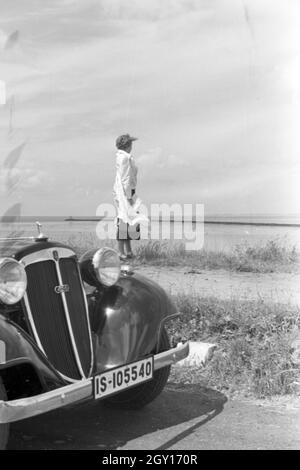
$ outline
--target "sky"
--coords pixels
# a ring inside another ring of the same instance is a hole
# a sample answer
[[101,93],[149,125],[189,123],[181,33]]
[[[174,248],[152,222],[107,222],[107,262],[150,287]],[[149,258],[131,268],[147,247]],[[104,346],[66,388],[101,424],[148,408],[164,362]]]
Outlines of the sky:
[[0,104],[0,214],[4,213],[17,202],[23,215],[95,215],[99,204],[112,202],[112,189],[115,171],[115,141],[117,136],[128,132],[140,139],[134,143],[133,154],[139,168],[137,193],[147,205],[154,203],[204,203],[205,214],[282,214],[299,213],[300,191],[300,131],[300,2],[296,0],[113,0],[0,0],[0,86],[5,83],[6,104]]

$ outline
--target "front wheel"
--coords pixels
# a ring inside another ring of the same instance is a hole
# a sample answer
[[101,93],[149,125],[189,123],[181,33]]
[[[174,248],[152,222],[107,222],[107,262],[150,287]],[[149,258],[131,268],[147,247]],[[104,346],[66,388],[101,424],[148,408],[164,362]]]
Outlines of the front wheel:
[[[0,424],[0,450],[4,450],[6,447],[8,439],[9,433],[9,424]],[[5,401],[7,400],[7,396],[6,391],[1,378],[0,379],[0,401]]]
[[[169,366],[154,371],[152,380],[144,383],[126,391],[120,393],[110,398],[107,398],[106,403],[110,405],[114,405],[128,409],[138,409],[143,407],[152,401],[161,393],[167,382],[169,377],[171,367]],[[166,332],[163,328],[161,336],[159,352],[162,352],[170,348],[169,340]]]

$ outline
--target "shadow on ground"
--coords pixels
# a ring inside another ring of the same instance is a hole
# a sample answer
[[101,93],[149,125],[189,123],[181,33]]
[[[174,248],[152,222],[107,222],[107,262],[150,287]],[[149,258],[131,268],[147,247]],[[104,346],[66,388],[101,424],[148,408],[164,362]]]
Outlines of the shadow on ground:
[[196,385],[171,384],[169,383],[162,394],[152,403],[143,409],[132,411],[109,408],[102,402],[95,402],[75,406],[71,408],[56,410],[40,416],[12,424],[8,450],[27,449],[106,449],[127,448],[131,441],[139,440],[139,448],[143,448],[144,440],[146,449],[166,449],[179,442],[185,438],[221,412],[226,401],[226,397],[219,392]]

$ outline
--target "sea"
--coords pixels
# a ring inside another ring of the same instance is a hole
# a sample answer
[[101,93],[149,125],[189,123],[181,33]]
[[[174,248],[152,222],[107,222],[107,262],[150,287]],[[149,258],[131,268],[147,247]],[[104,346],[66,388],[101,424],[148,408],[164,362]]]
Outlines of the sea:
[[[147,239],[164,239],[190,241],[195,239],[196,234],[203,233],[203,248],[213,251],[230,251],[238,245],[244,245],[255,246],[264,244],[272,240],[284,246],[294,247],[300,252],[300,214],[281,215],[277,214],[245,214],[235,215],[229,214],[215,215],[206,215],[204,222],[187,220],[182,221],[174,220],[170,222],[165,220],[152,220],[148,228]],[[78,235],[81,239],[92,235],[97,241],[97,235],[99,228],[99,223],[109,222],[104,219],[100,222],[96,217],[38,217],[23,217],[18,220],[0,220],[0,238],[19,236],[36,236],[37,232],[36,220],[42,224],[41,232],[52,240],[68,240],[68,237],[74,238]]]

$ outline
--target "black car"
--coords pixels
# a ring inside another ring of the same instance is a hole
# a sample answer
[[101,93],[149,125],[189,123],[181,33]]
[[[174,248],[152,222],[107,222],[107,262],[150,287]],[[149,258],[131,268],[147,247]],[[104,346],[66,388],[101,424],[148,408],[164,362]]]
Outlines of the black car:
[[103,248],[89,251],[79,259],[69,246],[51,241],[42,235],[37,237],[1,240],[0,245],[0,449],[4,449],[7,443],[9,431],[9,423],[47,412],[54,409],[86,400],[105,400],[111,404],[135,408],[144,406],[160,394],[168,379],[171,364],[184,359],[189,353],[189,343],[185,342],[171,348],[166,330],[166,323],[178,315],[175,307],[162,288],[152,281],[134,272],[130,266],[121,266],[117,252],[110,248]]

